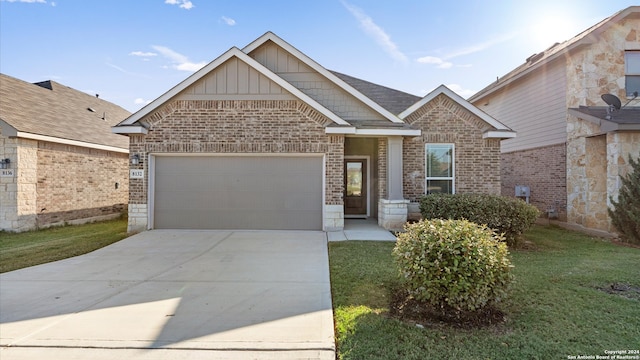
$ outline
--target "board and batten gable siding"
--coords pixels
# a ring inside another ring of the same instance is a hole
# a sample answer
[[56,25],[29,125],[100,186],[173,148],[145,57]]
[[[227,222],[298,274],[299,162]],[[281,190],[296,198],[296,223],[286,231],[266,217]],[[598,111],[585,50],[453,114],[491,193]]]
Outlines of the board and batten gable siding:
[[214,100],[241,99],[243,95],[248,99],[255,100],[293,100],[296,98],[279,85],[238,58],[231,58],[214,70],[182,92],[177,98],[179,100]]
[[567,136],[567,107],[566,98],[567,80],[564,60],[558,60],[528,76],[509,85],[493,95],[479,99],[473,104],[517,132],[517,138],[503,140],[501,144],[501,152],[505,153],[565,143]]
[[273,42],[269,41],[253,51],[248,55],[290,83],[301,91],[339,116],[347,121],[358,120],[385,120],[383,116],[370,108],[366,105],[310,67],[293,55]]

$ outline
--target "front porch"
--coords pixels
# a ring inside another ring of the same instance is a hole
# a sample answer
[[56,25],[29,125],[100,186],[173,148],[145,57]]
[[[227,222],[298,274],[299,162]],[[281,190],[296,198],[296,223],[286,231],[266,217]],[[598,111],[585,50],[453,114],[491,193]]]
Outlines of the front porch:
[[337,231],[331,231],[327,232],[327,237],[328,241],[366,240],[373,241],[396,241],[395,235],[391,232],[379,226],[375,218],[367,218],[365,219],[345,219],[343,230]]

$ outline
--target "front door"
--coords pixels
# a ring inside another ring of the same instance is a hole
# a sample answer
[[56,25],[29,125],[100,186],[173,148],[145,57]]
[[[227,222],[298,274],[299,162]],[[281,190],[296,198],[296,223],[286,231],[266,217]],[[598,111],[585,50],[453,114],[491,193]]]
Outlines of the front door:
[[345,215],[354,215],[367,216],[367,171],[366,167],[367,163],[366,159],[346,159],[344,163],[345,173],[345,210],[344,208]]

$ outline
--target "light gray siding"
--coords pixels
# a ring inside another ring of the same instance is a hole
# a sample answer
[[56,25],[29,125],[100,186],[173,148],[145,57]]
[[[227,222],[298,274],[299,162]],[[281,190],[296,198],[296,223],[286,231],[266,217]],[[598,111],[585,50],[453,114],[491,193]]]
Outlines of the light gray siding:
[[272,42],[267,42],[249,54],[254,59],[330,110],[345,120],[384,120],[384,117],[333,83],[288,52]]
[[479,108],[511,128],[517,132],[517,138],[501,141],[501,152],[510,152],[564,143],[567,137],[567,113],[566,96],[567,86],[565,64],[562,60],[551,64],[542,72],[538,71],[535,76],[529,76],[505,87],[490,97],[485,97],[474,103]]
[[155,160],[154,182],[154,201],[153,210],[154,228],[163,229],[277,229],[322,230],[323,188],[323,156],[157,156]]
[[250,95],[250,99],[294,99],[294,97],[276,83],[257,71],[242,61],[236,58],[232,58],[221,65],[209,74],[195,83],[179,95],[178,100],[226,99],[224,95],[231,95],[233,99],[240,99],[239,95]]

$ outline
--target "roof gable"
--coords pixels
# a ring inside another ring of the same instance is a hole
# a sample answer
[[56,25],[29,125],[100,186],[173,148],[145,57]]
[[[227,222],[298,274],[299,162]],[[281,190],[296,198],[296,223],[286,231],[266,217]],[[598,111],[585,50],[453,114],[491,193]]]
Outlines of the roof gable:
[[50,80],[34,84],[23,81],[0,73],[0,119],[3,124],[3,135],[67,143],[79,146],[91,147],[117,151],[121,149],[128,150],[128,141],[119,136],[112,134],[110,128],[130,115],[128,111],[112,103]]
[[286,91],[303,101],[316,110],[337,124],[342,125],[349,125],[348,123],[302,92],[237,48],[238,47],[234,47],[229,50],[181,82],[113,128],[113,132],[122,134],[131,133],[146,132],[137,126],[131,127],[137,122],[158,109],[164,104],[205,77],[232,58],[236,58],[255,70],[260,74],[281,87]]
[[[384,119],[388,120],[394,123],[402,123],[402,120],[394,114],[359,91],[339,77],[319,64],[273,33],[268,32],[242,49],[243,53],[250,54],[257,50],[268,42],[272,42],[293,56],[295,60],[301,62],[305,66],[314,71],[330,82],[374,111]],[[281,66],[287,66],[292,63],[291,59],[283,59],[271,65],[276,67]],[[295,64],[291,64],[300,67],[301,65]],[[268,66],[271,64],[265,64]]]
[[442,94],[448,97],[465,109],[467,110],[485,122],[496,130],[485,132],[484,137],[491,138],[510,138],[515,137],[515,133],[508,127],[476,107],[448,88],[444,85],[440,85],[440,86],[415,103],[398,115],[401,119],[405,119],[412,114],[433,100],[439,95]]

